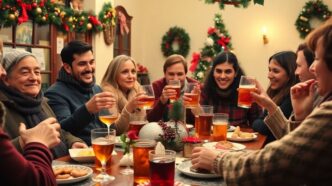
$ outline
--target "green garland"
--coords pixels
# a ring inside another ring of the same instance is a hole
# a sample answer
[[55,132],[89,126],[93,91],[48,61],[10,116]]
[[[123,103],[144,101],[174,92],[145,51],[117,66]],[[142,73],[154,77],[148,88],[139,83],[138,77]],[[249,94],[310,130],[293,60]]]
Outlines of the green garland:
[[297,29],[300,34],[300,35],[301,38],[305,38],[312,30],[312,28],[310,24],[310,20],[314,17],[318,18],[319,20],[324,21],[328,19],[331,15],[331,12],[325,4],[320,0],[315,0],[317,1],[310,1],[306,3],[298,17],[295,23]]
[[[110,22],[114,24],[116,20],[115,10],[110,3],[104,3],[102,10],[99,14],[99,17],[103,17],[103,19],[99,20],[94,13],[90,12],[83,11],[79,12],[72,9],[68,7],[64,7],[60,4],[54,3],[54,0],[4,0],[0,2],[0,27],[10,27],[14,25],[18,25],[25,22],[29,20],[33,20],[37,25],[54,24],[60,31],[67,32],[75,32],[82,33],[90,31],[95,32],[99,32],[103,30],[106,24]],[[108,12],[104,10],[107,10],[113,12],[113,14],[105,16]]]
[[[224,9],[225,7],[225,5],[232,5],[237,8],[247,8],[249,4],[249,2],[252,0],[205,0],[205,3],[210,4],[219,3],[219,7],[220,9]],[[264,0],[253,0],[255,5],[256,4],[264,5]]]
[[[163,37],[162,40],[161,49],[163,53],[164,56],[167,57],[173,54],[179,54],[185,57],[187,56],[190,48],[189,41],[190,43],[190,38],[183,28],[177,27],[173,27],[169,29]],[[179,48],[178,50],[174,50],[172,45],[173,45],[174,42],[178,42]]]

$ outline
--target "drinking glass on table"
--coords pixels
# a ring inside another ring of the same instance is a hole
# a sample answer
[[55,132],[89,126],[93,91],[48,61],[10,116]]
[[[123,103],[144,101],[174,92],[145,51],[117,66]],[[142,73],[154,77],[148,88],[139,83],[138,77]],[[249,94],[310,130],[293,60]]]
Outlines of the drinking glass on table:
[[118,118],[118,113],[115,109],[115,108],[108,109],[109,108],[105,109],[101,109],[99,112],[99,120],[107,126],[109,132],[110,128],[110,125],[115,122]]
[[143,85],[141,86],[142,90],[143,91],[145,92],[145,96],[138,100],[142,103],[139,106],[143,108],[145,110],[153,109],[152,108],[154,104],[155,98],[155,96],[154,91],[152,85]]
[[175,168],[175,164],[176,152],[172,150],[165,150],[165,154],[157,154],[155,150],[150,150],[149,153],[150,174],[150,185],[153,186],[174,186]]
[[213,140],[216,141],[225,141],[227,138],[227,130],[229,115],[226,113],[214,113],[213,120],[213,134],[212,132]]
[[198,105],[199,104],[198,101],[199,96],[197,92],[195,92],[195,87],[199,85],[196,83],[187,83],[187,84],[184,94],[185,96],[191,98],[191,101],[189,101],[185,102],[185,107],[188,108],[196,108]]
[[154,140],[148,140],[140,139],[134,144],[133,145],[133,150],[134,170],[134,183],[135,185],[139,184],[143,184],[147,182],[149,182],[149,152],[150,150],[154,150],[156,143]]
[[138,136],[141,129],[144,125],[148,123],[147,118],[146,120],[146,115],[140,112],[136,113],[131,113],[129,117],[129,127],[128,131],[134,130],[135,131],[136,131],[137,136]]
[[116,178],[113,176],[111,176],[106,173],[106,165],[107,161],[111,158],[114,147],[115,142],[116,132],[113,128],[109,130],[105,128],[99,128],[91,130],[91,139],[92,147],[96,157],[101,163],[102,167],[101,169],[101,173],[94,175],[92,179],[94,182],[107,183],[108,183]]
[[252,98],[250,94],[250,92],[254,90],[256,86],[256,83],[255,78],[247,76],[241,76],[240,82],[238,90],[238,106],[244,108],[250,108],[252,103]]
[[177,93],[173,96],[169,98],[171,103],[173,103],[174,102],[180,98],[181,90],[181,84],[180,80],[169,80],[168,83],[169,86],[167,86],[171,89],[175,90],[176,92]]

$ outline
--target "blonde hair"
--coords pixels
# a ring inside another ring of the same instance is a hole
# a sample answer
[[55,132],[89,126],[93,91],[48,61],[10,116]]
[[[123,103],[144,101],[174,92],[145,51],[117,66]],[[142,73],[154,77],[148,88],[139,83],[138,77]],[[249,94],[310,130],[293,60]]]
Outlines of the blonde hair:
[[117,77],[120,72],[120,66],[124,63],[129,60],[132,61],[136,69],[136,66],[137,68],[135,60],[129,56],[125,55],[118,55],[120,56],[116,56],[110,63],[103,77],[101,82],[101,86],[106,85],[104,84],[109,84],[118,89],[119,89],[119,87],[117,81]]

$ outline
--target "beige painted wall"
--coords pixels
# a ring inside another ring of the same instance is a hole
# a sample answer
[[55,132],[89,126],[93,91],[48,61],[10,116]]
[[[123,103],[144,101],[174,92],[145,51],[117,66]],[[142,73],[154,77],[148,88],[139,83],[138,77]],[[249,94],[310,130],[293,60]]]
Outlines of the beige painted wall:
[[[238,57],[242,66],[248,75],[256,76],[263,85],[268,86],[267,71],[268,58],[276,52],[283,50],[296,50],[297,45],[302,42],[294,25],[297,16],[307,0],[293,0],[289,1],[271,0],[265,0],[265,6],[256,5],[252,5],[245,9],[227,6],[225,10],[220,10],[217,4],[213,5],[204,4],[204,0],[114,0],[115,5],[123,5],[127,10],[129,14],[133,16],[132,27],[132,57],[149,68],[151,80],[155,80],[163,75],[162,66],[165,59],[162,55],[160,47],[161,39],[165,32],[172,26],[178,26],[182,27],[187,31],[191,38],[190,46],[191,46],[190,54],[187,56],[187,60],[191,61],[191,54],[203,47],[208,27],[213,26],[214,13],[221,13],[225,24],[232,38],[234,50]],[[270,41],[268,45],[263,45],[261,31],[263,26],[267,27],[267,34]],[[325,2],[332,10],[332,1],[326,1]],[[97,73],[104,71],[104,69],[98,69]],[[97,78],[102,75],[97,74]]]

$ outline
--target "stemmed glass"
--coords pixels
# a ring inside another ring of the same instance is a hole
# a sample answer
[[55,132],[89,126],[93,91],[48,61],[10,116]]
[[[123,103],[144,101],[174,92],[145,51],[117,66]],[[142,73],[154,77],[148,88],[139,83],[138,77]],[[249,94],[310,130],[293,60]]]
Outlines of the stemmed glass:
[[116,110],[114,109],[101,109],[99,112],[99,120],[107,126],[108,130],[109,132],[110,130],[110,125],[116,121],[118,117],[118,114]]
[[152,108],[154,104],[155,98],[154,91],[152,85],[142,85],[141,88],[143,89],[141,90],[145,92],[145,96],[140,99],[141,105],[138,106],[142,107],[145,110],[152,109]]
[[108,183],[114,180],[116,178],[113,176],[111,176],[106,173],[106,165],[107,161],[111,158],[114,147],[115,142],[116,132],[113,128],[109,130],[105,128],[99,128],[91,130],[91,141],[93,150],[97,159],[100,161],[102,166],[100,174],[93,176],[92,180],[95,182],[104,183]]

